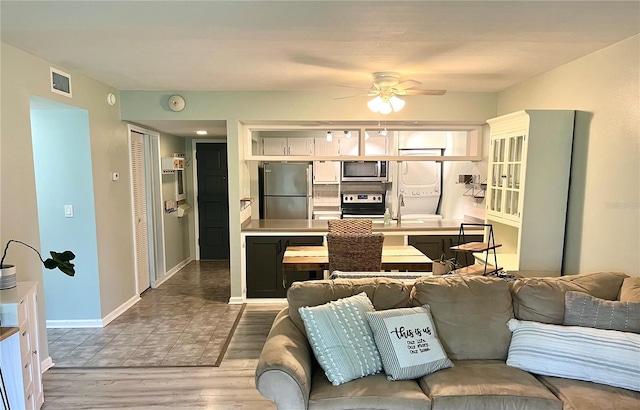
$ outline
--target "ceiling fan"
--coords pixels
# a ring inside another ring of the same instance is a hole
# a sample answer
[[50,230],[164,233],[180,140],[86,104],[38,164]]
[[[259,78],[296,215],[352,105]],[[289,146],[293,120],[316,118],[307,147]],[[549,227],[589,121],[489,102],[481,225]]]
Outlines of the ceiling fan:
[[[368,106],[372,111],[387,114],[392,112],[401,110],[404,106],[405,102],[397,96],[414,95],[444,95],[447,90],[424,89],[414,88],[418,85],[423,83],[416,80],[410,79],[400,81],[400,74],[396,72],[374,72],[372,75],[373,79],[373,83],[367,94],[363,94],[374,98],[368,102]],[[356,96],[349,96],[347,97],[341,97],[336,99],[350,98]],[[404,85],[410,85],[408,88]]]

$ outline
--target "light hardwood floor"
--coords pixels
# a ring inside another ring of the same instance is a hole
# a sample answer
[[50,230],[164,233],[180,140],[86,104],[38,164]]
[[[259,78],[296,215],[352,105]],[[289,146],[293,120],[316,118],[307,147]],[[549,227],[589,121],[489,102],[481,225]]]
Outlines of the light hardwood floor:
[[121,368],[71,369],[49,369],[43,376],[45,399],[44,410],[65,409],[206,409],[225,410],[274,409],[275,405],[262,397],[255,388],[254,373],[259,355],[275,315],[284,305],[250,305],[246,307],[220,367]]

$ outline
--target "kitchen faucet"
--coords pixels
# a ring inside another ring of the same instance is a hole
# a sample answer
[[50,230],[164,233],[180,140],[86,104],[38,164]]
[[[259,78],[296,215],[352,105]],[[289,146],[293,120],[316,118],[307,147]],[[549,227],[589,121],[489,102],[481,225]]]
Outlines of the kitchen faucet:
[[396,219],[398,224],[401,224],[401,207],[405,206],[404,202],[404,198],[402,193],[401,192],[398,196],[398,207]]

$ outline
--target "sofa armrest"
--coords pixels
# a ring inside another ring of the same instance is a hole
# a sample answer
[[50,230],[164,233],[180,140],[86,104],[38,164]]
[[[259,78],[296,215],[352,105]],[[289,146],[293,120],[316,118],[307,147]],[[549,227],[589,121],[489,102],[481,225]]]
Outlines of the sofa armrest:
[[256,370],[255,377],[256,387],[261,394],[275,403],[278,409],[307,409],[311,386],[312,368],[312,353],[306,337],[293,323],[288,314],[288,308],[284,308],[276,317],[270,331],[261,353]]

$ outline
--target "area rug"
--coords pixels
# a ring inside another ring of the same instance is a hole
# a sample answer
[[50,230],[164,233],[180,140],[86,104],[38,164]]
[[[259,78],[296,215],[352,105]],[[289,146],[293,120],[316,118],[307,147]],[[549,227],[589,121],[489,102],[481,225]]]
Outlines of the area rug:
[[176,319],[138,318],[110,324],[103,328],[48,329],[49,353],[56,368],[146,367],[206,366],[211,367],[219,367],[244,311],[246,305],[230,305],[226,304],[213,307],[201,307],[186,324],[184,315],[176,311]]

